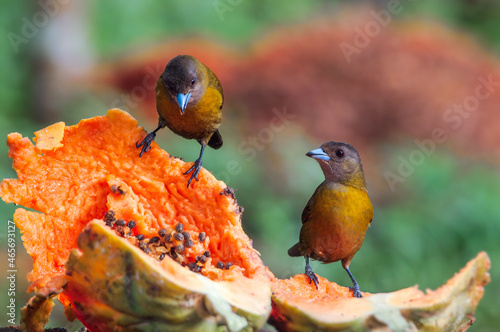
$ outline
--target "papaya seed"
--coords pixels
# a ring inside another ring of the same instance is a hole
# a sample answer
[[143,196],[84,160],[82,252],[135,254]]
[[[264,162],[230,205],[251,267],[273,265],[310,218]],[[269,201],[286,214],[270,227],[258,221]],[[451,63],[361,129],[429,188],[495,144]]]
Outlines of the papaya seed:
[[179,254],[181,254],[184,250],[184,245],[182,244],[179,245],[175,247],[175,252]]
[[173,257],[171,258],[175,260],[179,257],[178,256],[175,250],[175,247],[172,247],[170,253],[170,257]]
[[174,238],[178,241],[183,241],[184,239],[184,237],[182,233],[174,233]]
[[198,240],[201,242],[204,242],[206,238],[206,233],[204,232],[200,232],[198,236]]
[[110,221],[114,220],[115,216],[115,212],[112,210],[108,210],[105,214],[104,218],[107,222],[108,220]]
[[126,194],[125,193],[125,191],[120,187],[122,186],[118,186],[114,184],[110,187],[112,193],[122,195]]
[[125,220],[121,219],[118,220],[114,223],[118,226],[125,226],[127,224]]
[[203,255],[201,255],[196,257],[199,257],[198,261],[203,264],[206,263],[207,259],[208,259],[207,256]]

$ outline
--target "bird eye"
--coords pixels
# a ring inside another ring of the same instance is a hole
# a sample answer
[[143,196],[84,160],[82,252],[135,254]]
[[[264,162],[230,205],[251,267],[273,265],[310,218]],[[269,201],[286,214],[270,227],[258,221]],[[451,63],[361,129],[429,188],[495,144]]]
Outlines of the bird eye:
[[194,85],[196,81],[196,78],[192,78],[191,85]]
[[340,149],[336,151],[336,156],[340,158],[342,158],[344,155],[344,151]]

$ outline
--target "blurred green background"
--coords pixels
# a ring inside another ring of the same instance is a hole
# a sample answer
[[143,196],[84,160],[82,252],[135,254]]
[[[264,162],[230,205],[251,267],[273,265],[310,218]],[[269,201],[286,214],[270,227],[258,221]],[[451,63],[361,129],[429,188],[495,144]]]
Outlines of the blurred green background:
[[[205,153],[204,167],[236,190],[238,201],[244,206],[243,225],[267,265],[281,279],[304,271],[304,259],[287,257],[286,250],[298,240],[301,210],[323,177],[317,163],[303,155],[328,140],[350,141],[359,149],[368,178],[369,192],[375,207],[375,216],[363,246],[353,260],[350,268],[365,292],[387,292],[417,284],[423,289],[438,287],[482,250],[487,251],[492,261],[491,278],[470,331],[497,331],[500,321],[498,316],[500,279],[498,239],[500,234],[499,181],[500,140],[498,134],[500,95],[495,91],[470,112],[462,113],[459,126],[453,127],[443,116],[449,108],[475,92],[479,77],[500,77],[500,4],[489,0],[401,1],[397,12],[379,21],[373,15],[389,9],[386,1],[312,1],[284,0],[267,2],[202,0],[177,2],[105,0],[80,1],[4,1],[0,18],[0,119],[0,138],[15,131],[31,138],[34,131],[59,120],[71,126],[83,118],[104,114],[109,107],[118,106],[132,114],[148,130],[154,129],[157,121],[152,91],[145,89],[144,79],[151,68],[163,67],[173,55],[192,52],[216,71],[227,93],[221,130],[225,143],[222,149]],[[158,144],[172,154],[194,161],[200,145],[173,135],[166,129],[157,135]],[[26,275],[31,269],[31,259],[26,253],[17,232],[17,272],[16,303],[18,309],[28,301]],[[0,213],[0,266],[7,265],[7,221],[12,219],[15,206],[1,202]],[[324,265],[313,262],[314,271],[345,286],[351,283],[339,263]],[[435,128],[446,128],[447,139],[426,156],[414,142],[429,139]],[[6,144],[0,144],[0,178],[15,178]],[[81,324],[67,322],[58,304],[48,326],[77,330]],[[413,170],[391,186],[386,174],[397,174],[403,160],[413,160]],[[0,312],[4,311],[8,302],[7,270],[0,273]],[[278,130],[270,131],[270,122],[277,112],[294,115]],[[342,51],[342,42],[357,48],[348,59]],[[229,174],[227,164],[234,160],[239,163],[238,174]],[[379,22],[363,38],[356,33],[371,28],[368,22]],[[0,326],[9,325],[5,314],[1,314]]]

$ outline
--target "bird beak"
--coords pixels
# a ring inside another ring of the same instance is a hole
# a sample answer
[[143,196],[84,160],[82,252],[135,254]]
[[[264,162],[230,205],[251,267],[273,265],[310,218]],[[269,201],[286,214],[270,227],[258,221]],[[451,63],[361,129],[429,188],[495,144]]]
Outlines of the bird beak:
[[319,159],[327,161],[331,160],[330,159],[330,157],[326,154],[322,148],[318,148],[318,149],[313,150],[306,153],[306,156],[313,157],[311,158]]
[[176,100],[180,108],[181,114],[184,114],[186,108],[191,96],[191,93],[184,94],[180,93],[179,93],[176,98]]

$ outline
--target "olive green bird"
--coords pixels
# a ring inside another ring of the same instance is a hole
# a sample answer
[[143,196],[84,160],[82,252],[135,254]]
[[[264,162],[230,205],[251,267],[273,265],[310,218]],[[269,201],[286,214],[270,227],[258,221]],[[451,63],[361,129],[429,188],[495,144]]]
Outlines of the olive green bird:
[[302,226],[298,243],[291,247],[288,252],[291,257],[304,256],[306,262],[305,273],[318,289],[319,280],[308,263],[310,258],[326,263],[341,261],[353,284],[352,290],[355,297],[362,297],[359,286],[349,268],[351,260],[361,247],[367,230],[373,219],[373,207],[367,193],[365,177],[359,154],[354,147],[346,143],[332,141],[324,144],[319,148],[305,154],[317,160],[325,176],[325,181],[319,185],[305,207],[302,214]]
[[194,57],[189,55],[179,55],[169,61],[157,82],[156,89],[156,103],[159,116],[158,127],[147,135],[141,142],[136,143],[136,148],[141,148],[140,157],[149,150],[151,144],[155,138],[156,132],[166,126],[175,133],[187,139],[195,139],[202,145],[199,157],[194,163],[183,175],[191,174],[187,184],[188,188],[193,178],[198,181],[198,175],[201,169],[204,150],[207,145],[215,149],[219,149],[223,145],[223,141],[218,129],[222,119],[222,107],[224,100],[222,85],[212,70]]

